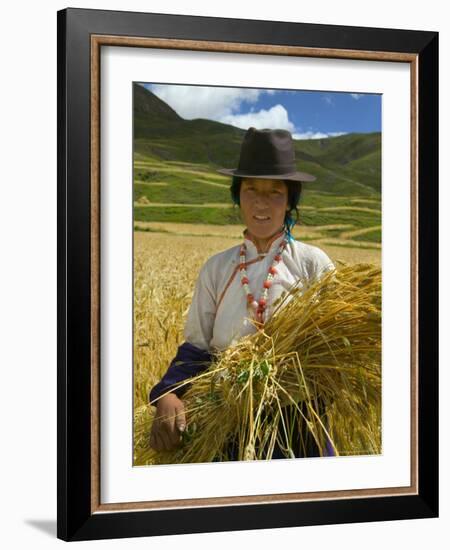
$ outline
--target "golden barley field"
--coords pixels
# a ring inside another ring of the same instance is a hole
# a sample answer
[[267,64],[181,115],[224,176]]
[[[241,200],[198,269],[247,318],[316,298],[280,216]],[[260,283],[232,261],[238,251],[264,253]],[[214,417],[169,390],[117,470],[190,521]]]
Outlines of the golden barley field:
[[[183,342],[183,329],[198,272],[203,263],[212,255],[242,242],[242,226],[211,226],[188,224],[159,223],[134,232],[134,465],[148,465],[148,437],[155,408],[148,404],[149,391],[161,378],[175,354],[178,346]],[[308,240],[312,244],[320,246],[335,263],[343,262],[351,264],[360,262],[381,263],[381,250],[377,248],[370,249],[347,247]],[[295,237],[301,240],[301,231],[294,231]],[[315,231],[308,228],[309,236]]]

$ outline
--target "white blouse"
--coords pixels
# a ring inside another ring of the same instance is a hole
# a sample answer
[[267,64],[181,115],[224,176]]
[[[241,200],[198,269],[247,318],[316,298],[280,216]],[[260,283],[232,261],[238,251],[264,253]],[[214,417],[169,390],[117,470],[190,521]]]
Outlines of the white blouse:
[[[197,347],[209,351],[222,350],[235,343],[243,336],[256,332],[256,329],[249,319],[253,312],[248,308],[246,295],[242,286],[239,268],[240,260],[240,244],[209,257],[201,269],[195,287],[184,330],[185,340]],[[282,259],[276,266],[277,272],[269,290],[266,311],[266,319],[270,317],[273,310],[273,303],[298,280],[312,281],[330,269],[334,269],[334,265],[328,256],[319,248],[293,239],[287,245],[282,254]],[[285,234],[284,230],[273,237],[268,252],[263,255],[259,254],[253,241],[243,232],[247,249],[246,258],[246,269],[249,282],[249,289],[258,301],[262,292],[262,287],[274,257]]]

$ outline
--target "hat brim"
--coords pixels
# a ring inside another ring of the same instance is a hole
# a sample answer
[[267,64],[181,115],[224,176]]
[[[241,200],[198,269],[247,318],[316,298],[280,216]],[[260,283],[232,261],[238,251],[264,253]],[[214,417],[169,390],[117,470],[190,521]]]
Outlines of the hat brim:
[[223,168],[221,169],[217,169],[217,172],[229,176],[237,176],[249,178],[274,179],[286,180],[302,182],[312,182],[316,180],[316,177],[310,174],[301,172],[296,172],[285,174],[266,174],[262,175],[254,174],[250,174],[243,172],[238,169],[227,169]]

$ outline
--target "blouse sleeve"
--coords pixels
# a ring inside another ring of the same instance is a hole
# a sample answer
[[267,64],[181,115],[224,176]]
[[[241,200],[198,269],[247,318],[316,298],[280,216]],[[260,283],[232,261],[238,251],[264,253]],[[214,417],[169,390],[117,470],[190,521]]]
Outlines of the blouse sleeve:
[[152,388],[149,395],[149,402],[156,406],[155,400],[167,391],[171,391],[180,397],[187,391],[189,384],[176,388],[177,384],[203,371],[214,358],[214,354],[209,352],[210,342],[212,338],[216,307],[216,295],[210,271],[208,260],[201,269],[196,283],[184,330],[185,341],[179,346],[176,354],[161,381]]
[[191,385],[187,383],[178,387],[179,383],[188,379],[205,370],[214,359],[214,355],[206,351],[200,349],[187,342],[183,342],[178,348],[176,356],[172,360],[166,372],[160,381],[151,390],[149,394],[149,403],[156,406],[155,401],[163,394],[169,391],[176,394],[180,399]]
[[201,268],[195,287],[192,300],[187,317],[184,330],[184,335],[185,341],[190,343],[198,348],[205,350],[209,350],[212,338],[216,312],[216,292],[211,270],[211,266],[208,260]]
[[315,257],[313,275],[312,279],[319,279],[325,274],[329,271],[335,270],[335,266],[332,261],[324,251],[317,247]]

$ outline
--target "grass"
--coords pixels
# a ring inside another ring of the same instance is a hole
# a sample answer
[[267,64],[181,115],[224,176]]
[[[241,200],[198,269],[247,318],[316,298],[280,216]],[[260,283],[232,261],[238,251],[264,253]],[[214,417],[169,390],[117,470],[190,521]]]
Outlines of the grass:
[[[166,206],[162,208],[154,206],[134,206],[134,220],[144,222],[166,222],[222,225],[227,224],[242,224],[238,208],[197,207],[193,208],[186,205]],[[354,228],[362,228],[375,226],[380,224],[381,218],[380,214],[364,211],[356,213],[348,210],[342,211],[329,211],[301,210],[300,219],[302,224],[311,227],[338,224],[350,225]]]
[[382,233],[381,229],[375,229],[377,230],[367,231],[368,232],[358,234],[353,236],[352,239],[359,241],[363,241],[367,242],[368,241],[376,243],[381,243],[381,239]]
[[134,221],[168,222],[181,223],[224,225],[231,224],[239,224],[241,221],[238,210],[231,208],[230,209],[206,207],[193,209],[188,206],[182,206],[178,207],[166,207],[163,209],[156,207],[134,207]]
[[[207,165],[199,165],[169,161],[163,162],[155,159],[145,162],[141,161],[144,157],[140,154],[135,173],[134,198],[135,203],[134,218],[136,222],[185,223],[192,224],[219,225],[240,224],[241,220],[237,208],[232,207],[229,189],[230,180],[218,174],[213,174]],[[380,196],[373,190],[368,194],[341,194],[338,186],[331,186],[332,192],[323,189],[313,185],[305,185],[299,207],[301,224],[312,228],[329,225],[346,225],[345,231],[368,229],[381,224],[381,209]],[[358,237],[356,241],[376,242],[379,234],[375,231],[365,233]],[[342,237],[341,233],[337,229],[324,232],[324,237]],[[214,207],[219,203],[229,208]]]
[[[159,158],[155,151],[167,146],[167,151],[182,148],[180,143],[168,142],[161,137],[157,140],[153,139],[153,152],[151,157],[140,146],[135,153],[134,194],[135,205],[134,214],[135,222],[181,223],[215,225],[241,224],[239,212],[231,206],[229,187],[231,180],[217,173],[210,164],[202,161],[193,162],[190,155],[186,158],[175,154],[169,158]],[[334,225],[347,225],[346,231],[368,230],[381,224],[381,197],[373,181],[365,183],[362,175],[365,168],[370,174],[369,166],[378,166],[375,148],[378,140],[374,134],[365,144],[357,137],[339,141],[348,161],[345,166],[334,167],[324,157],[338,158],[338,142],[318,144],[303,144],[311,153],[305,152],[302,167],[316,174],[318,183],[304,184],[300,207],[301,224],[313,229],[319,226]],[[381,234],[376,231],[363,231],[354,241],[373,243],[380,242]],[[324,232],[323,237],[346,238],[337,229]],[[368,156],[350,160],[356,153],[351,151],[351,146],[357,144],[359,153],[366,152]],[[321,159],[319,163],[311,158],[312,153]],[[220,209],[214,205],[219,203],[229,207]],[[328,149],[323,157],[322,146]]]

